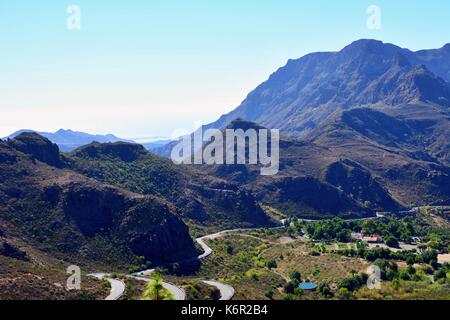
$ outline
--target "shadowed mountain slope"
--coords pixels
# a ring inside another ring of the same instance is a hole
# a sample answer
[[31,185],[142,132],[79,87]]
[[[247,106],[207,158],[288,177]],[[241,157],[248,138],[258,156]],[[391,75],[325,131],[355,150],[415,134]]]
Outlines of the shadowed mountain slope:
[[146,196],[124,190],[86,177],[71,170],[62,168],[57,146],[52,144],[45,138],[33,133],[27,133],[7,142],[0,142],[0,222],[4,234],[13,238],[19,238],[28,244],[64,260],[71,259],[78,263],[89,261],[106,264],[113,263],[116,267],[136,265],[140,265],[141,256],[154,263],[174,260],[180,257],[190,257],[195,250],[187,227],[181,220],[172,204],[154,194]]
[[[313,53],[296,60],[290,60],[286,65],[271,75],[269,79],[252,91],[239,107],[206,127],[223,128],[237,117],[256,122],[266,127],[281,129],[282,133],[298,137],[302,137],[341,111],[356,107],[376,105],[397,105],[418,102],[418,101],[440,105],[447,109],[450,105],[450,92],[448,84],[441,76],[447,79],[450,70],[448,60],[448,45],[439,50],[414,52],[374,40],[358,40],[338,52],[329,52]],[[430,71],[439,69],[438,74]]]
[[147,151],[142,145],[120,143],[100,144],[94,143],[80,148],[65,156],[66,166],[87,176],[142,194],[154,195],[161,197],[174,204],[181,216],[197,224],[207,226],[220,226],[224,228],[274,225],[272,221],[266,216],[255,200],[251,192],[225,180],[207,175],[191,166],[176,166],[171,160],[159,157]]

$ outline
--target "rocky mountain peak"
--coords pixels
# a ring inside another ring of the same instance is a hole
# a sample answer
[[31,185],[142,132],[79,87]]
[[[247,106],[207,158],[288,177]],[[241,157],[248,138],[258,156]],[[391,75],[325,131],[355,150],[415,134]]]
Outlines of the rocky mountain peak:
[[324,123],[338,112],[361,106],[381,105],[394,106],[416,102],[431,102],[445,108],[450,100],[448,85],[444,79],[450,79],[450,56],[445,53],[447,48],[414,52],[394,45],[375,40],[363,39],[354,42],[338,52],[321,52],[309,54],[296,60],[291,60],[284,66],[271,75],[269,79],[251,92],[238,108],[207,127],[224,128],[232,121],[239,118],[255,122],[267,128],[280,128],[282,134],[300,137],[307,135],[310,131]]
[[61,167],[61,161],[58,146],[46,138],[36,133],[32,132],[25,132],[20,134],[13,139],[8,140],[8,145],[19,151],[32,156],[36,159],[45,163],[52,166]]

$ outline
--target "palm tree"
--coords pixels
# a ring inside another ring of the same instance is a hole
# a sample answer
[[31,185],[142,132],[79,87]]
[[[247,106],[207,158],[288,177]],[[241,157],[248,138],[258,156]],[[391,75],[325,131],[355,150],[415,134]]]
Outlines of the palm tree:
[[164,288],[162,278],[159,274],[156,274],[156,275],[153,281],[148,282],[146,289],[143,295],[143,300],[173,300],[174,298],[173,296],[169,291]]

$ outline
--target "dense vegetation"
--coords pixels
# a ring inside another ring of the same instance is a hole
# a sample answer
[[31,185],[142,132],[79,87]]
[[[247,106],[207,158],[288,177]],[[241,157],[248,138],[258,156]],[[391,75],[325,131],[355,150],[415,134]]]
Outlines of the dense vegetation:
[[399,242],[412,243],[416,238],[420,238],[422,243],[427,243],[430,248],[438,250],[448,250],[450,243],[450,231],[447,229],[439,228],[431,226],[422,220],[411,217],[400,218],[392,217],[388,217],[381,219],[376,219],[360,221],[353,220],[343,220],[338,218],[313,222],[302,222],[295,217],[287,220],[286,224],[290,233],[294,235],[302,234],[306,232],[312,240],[327,241],[349,242],[353,241],[351,237],[351,232],[360,232],[366,235],[378,235],[383,237],[386,244],[391,247],[397,247]]
[[174,300],[173,296],[168,290],[163,287],[163,282],[162,277],[158,274],[156,274],[153,279],[153,280],[147,283],[147,286],[142,296],[142,300]]
[[75,150],[73,153],[65,155],[67,163],[76,170],[88,176],[111,184],[120,186],[131,191],[142,194],[151,194],[161,196],[165,198],[173,198],[180,190],[183,176],[169,160],[157,157],[147,152],[141,145],[134,145],[127,143],[103,144],[94,143]]

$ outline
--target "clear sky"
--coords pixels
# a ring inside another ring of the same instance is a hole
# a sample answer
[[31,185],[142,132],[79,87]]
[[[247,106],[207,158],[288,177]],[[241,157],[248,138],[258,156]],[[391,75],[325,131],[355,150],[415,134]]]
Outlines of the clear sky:
[[[397,0],[346,0],[340,1],[318,0],[311,1],[295,0],[130,0],[126,1],[86,0],[63,1],[59,0],[0,0],[0,137],[22,128],[44,131],[54,131],[61,128],[97,133],[112,133],[127,138],[169,136],[177,128],[193,129],[194,122],[210,122],[238,106],[248,93],[290,58],[297,58],[312,51],[335,51],[360,38],[374,38],[412,49],[439,48],[450,41],[450,0],[417,1]],[[68,5],[78,5],[81,10],[81,30],[70,31],[65,24],[68,17],[66,12]],[[380,6],[382,28],[378,31],[367,28],[367,7],[372,4]]]

